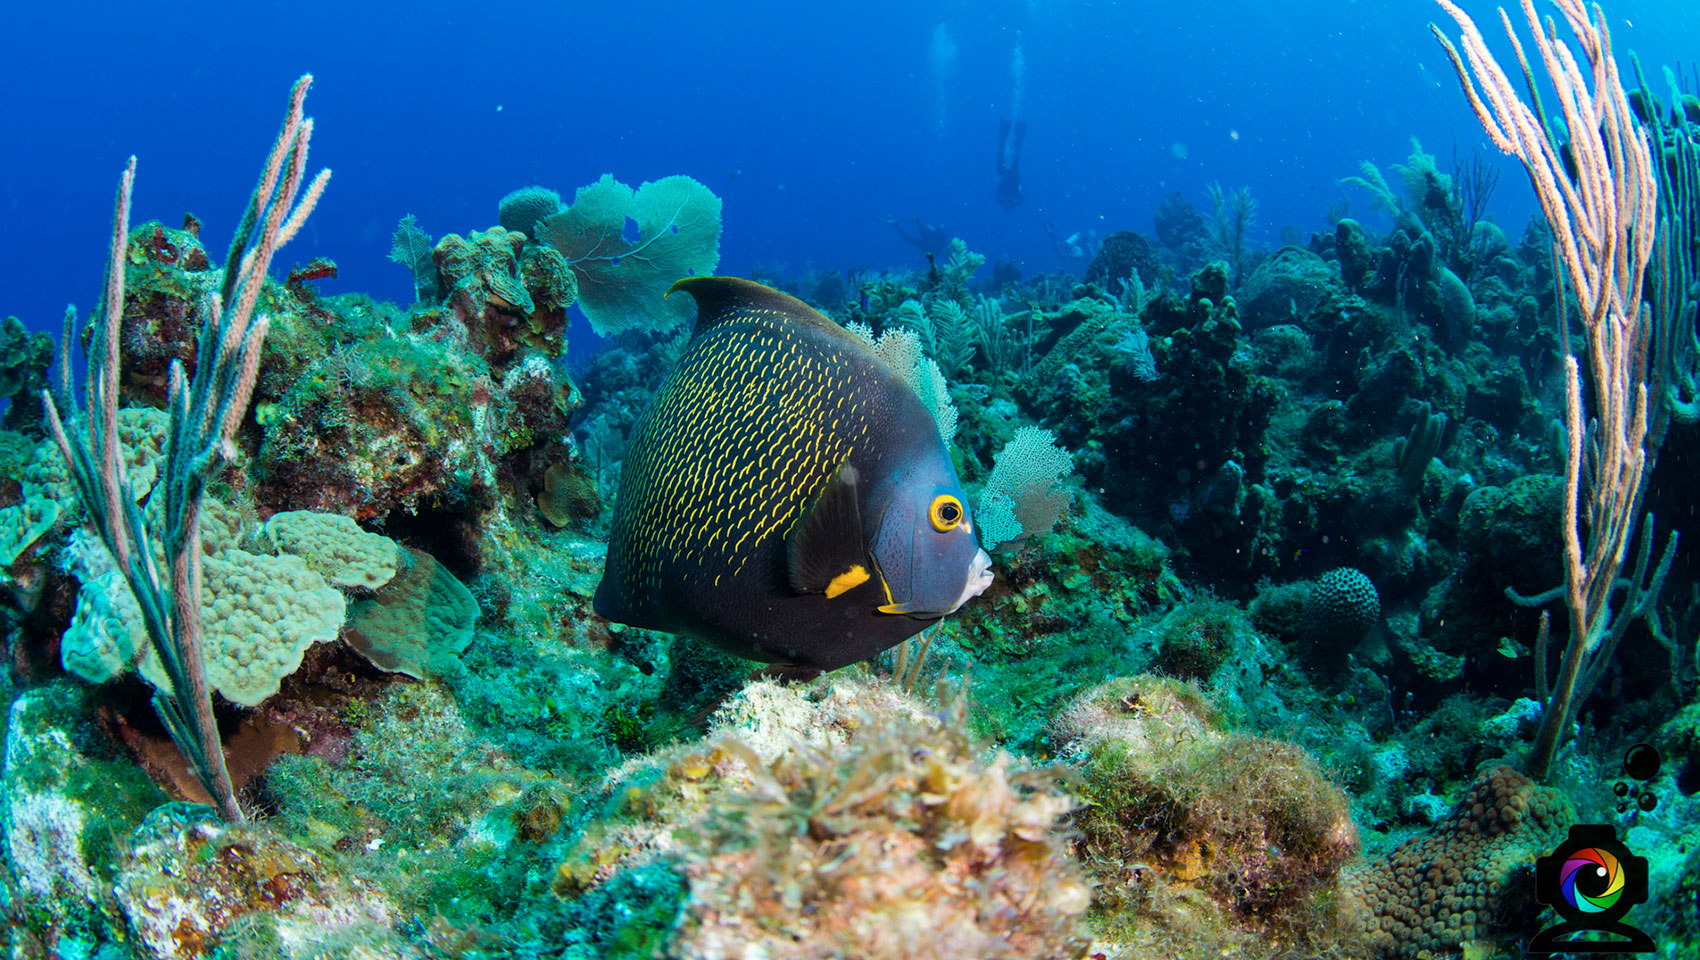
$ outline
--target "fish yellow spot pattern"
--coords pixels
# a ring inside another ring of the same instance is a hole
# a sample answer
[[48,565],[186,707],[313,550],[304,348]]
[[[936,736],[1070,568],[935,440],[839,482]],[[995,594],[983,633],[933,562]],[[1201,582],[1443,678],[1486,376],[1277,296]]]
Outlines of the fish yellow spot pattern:
[[[927,613],[943,611],[966,590],[982,551],[961,525],[943,533],[927,524],[927,502],[938,493],[965,498],[933,417],[907,381],[860,339],[794,297],[739,277],[696,277],[674,284],[698,302],[698,317],[691,341],[632,432],[613,513],[605,570],[593,602],[596,612],[614,622],[689,636],[731,654],[765,662],[831,669],[866,659],[921,630]],[[900,610],[881,612],[881,602],[894,607],[891,571],[902,577]],[[808,536],[792,537],[805,522]]]
[[869,434],[874,393],[862,387],[851,358],[776,311],[753,307],[703,333],[662,388],[631,443],[622,478],[622,501],[636,506],[623,585],[627,596],[657,595],[676,585],[668,581],[696,570],[738,576],[758,549],[787,533],[806,507]]

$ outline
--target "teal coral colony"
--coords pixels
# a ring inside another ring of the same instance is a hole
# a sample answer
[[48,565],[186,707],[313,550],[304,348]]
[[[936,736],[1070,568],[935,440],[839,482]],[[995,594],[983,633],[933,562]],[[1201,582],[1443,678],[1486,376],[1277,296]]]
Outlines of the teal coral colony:
[[[1584,914],[1584,940],[1628,923],[1671,959],[1700,954],[1700,562],[1691,546],[1700,409],[1700,80],[1617,53],[1603,13],[1572,0],[1507,19],[1526,63],[1513,83],[1465,8],[1438,0],[1433,55],[1461,141],[1450,168],[1401,132],[1399,164],[1336,156],[1340,200],[1270,243],[1271,197],[1195,174],[1217,150],[1168,137],[1147,233],[1119,200],[1091,199],[1107,233],[1056,226],[1054,131],[1022,106],[1056,12],[1022,4],[989,206],[1007,230],[1041,230],[1041,262],[981,223],[957,232],[906,213],[876,221],[887,269],[815,266],[804,215],[770,241],[798,262],[750,258],[752,208],[855,185],[854,163],[826,179],[680,148],[677,164],[598,157],[594,138],[555,170],[516,161],[545,125],[486,137],[503,183],[450,220],[441,207],[387,210],[364,250],[334,212],[363,175],[333,103],[297,81],[247,206],[231,222],[151,219],[174,164],[234,163],[247,134],[123,166],[99,304],[48,336],[31,317],[0,323],[0,616],[7,658],[0,670],[0,951],[13,958],[694,960],[1505,959]],[[971,36],[942,21],[926,27],[927,129],[904,148],[947,152]],[[343,288],[325,251],[386,273],[399,303]],[[1528,181],[1534,207],[1508,202],[1509,180]],[[334,187],[307,148],[339,157]]]

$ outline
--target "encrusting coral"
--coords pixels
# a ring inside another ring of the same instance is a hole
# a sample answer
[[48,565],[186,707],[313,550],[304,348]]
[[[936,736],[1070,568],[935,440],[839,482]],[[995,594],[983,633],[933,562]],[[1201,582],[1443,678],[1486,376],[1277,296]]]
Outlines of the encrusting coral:
[[1540,786],[1508,766],[1486,768],[1448,818],[1424,836],[1409,840],[1384,857],[1346,870],[1341,881],[1341,912],[1346,924],[1362,926],[1376,955],[1391,960],[1411,960],[1519,942],[1528,936],[1540,907],[1534,901],[1534,860],[1558,846],[1575,815],[1566,797],[1555,789]]
[[477,603],[464,585],[430,555],[407,547],[402,553],[401,573],[378,588],[373,598],[359,600],[351,607],[348,643],[380,669],[419,678],[438,674],[446,662],[461,654],[473,640],[473,629],[479,614]]

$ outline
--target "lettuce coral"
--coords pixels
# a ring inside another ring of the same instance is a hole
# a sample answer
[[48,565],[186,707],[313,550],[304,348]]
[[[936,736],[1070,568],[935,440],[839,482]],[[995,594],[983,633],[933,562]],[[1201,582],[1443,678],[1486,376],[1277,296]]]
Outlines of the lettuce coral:
[[436,674],[443,663],[454,660],[471,643],[479,610],[473,597],[454,575],[426,553],[406,547],[399,575],[378,589],[374,597],[356,602],[351,610],[347,641],[378,668],[422,679]]

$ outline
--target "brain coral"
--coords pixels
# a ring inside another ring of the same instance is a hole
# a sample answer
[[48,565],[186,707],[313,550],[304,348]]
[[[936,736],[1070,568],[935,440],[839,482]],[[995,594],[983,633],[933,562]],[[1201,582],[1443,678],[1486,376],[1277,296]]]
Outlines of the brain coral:
[[1348,869],[1341,878],[1341,911],[1346,924],[1362,927],[1377,957],[1402,960],[1476,952],[1487,956],[1494,941],[1508,943],[1525,938],[1541,908],[1533,900],[1533,862],[1561,842],[1575,814],[1561,792],[1539,786],[1508,766],[1485,769],[1453,812],[1428,835],[1408,841],[1380,859]]
[[1380,620],[1381,605],[1375,586],[1365,574],[1353,568],[1338,568],[1327,573],[1318,579],[1311,593],[1306,611],[1304,629],[1311,645],[1323,652],[1343,654],[1350,652]]
[[556,191],[540,186],[530,186],[517,189],[507,194],[498,203],[498,223],[507,230],[533,236],[536,222],[559,213],[562,207],[561,197]]

